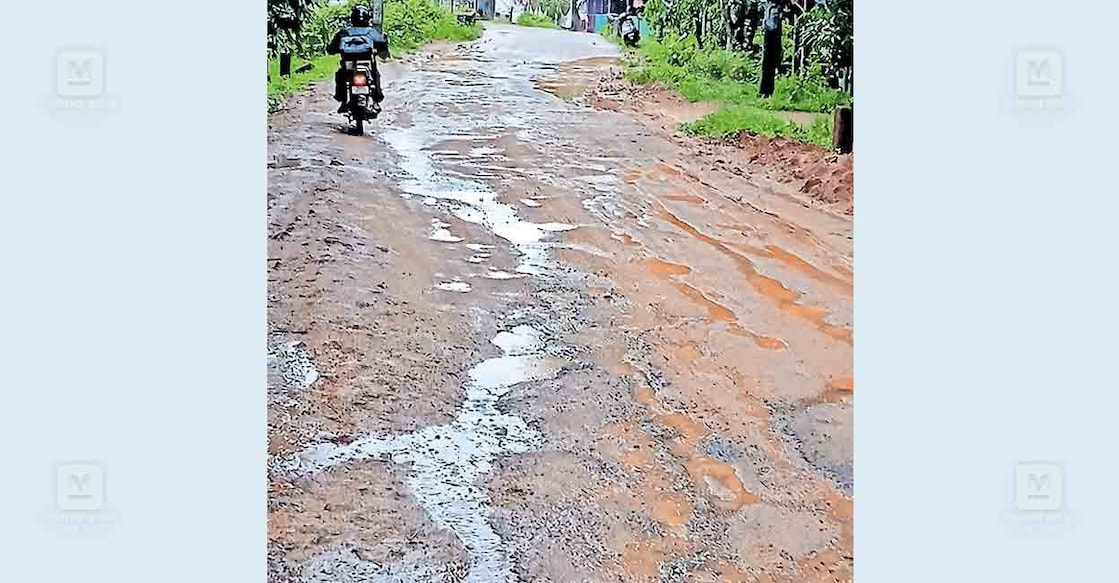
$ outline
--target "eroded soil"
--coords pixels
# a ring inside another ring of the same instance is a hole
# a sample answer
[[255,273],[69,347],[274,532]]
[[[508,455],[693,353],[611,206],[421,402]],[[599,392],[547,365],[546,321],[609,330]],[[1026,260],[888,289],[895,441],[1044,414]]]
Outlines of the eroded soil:
[[[710,102],[691,103],[671,90],[656,84],[635,85],[623,79],[620,66],[605,71],[581,91],[573,95],[599,108],[630,114],[663,131],[679,144],[693,152],[710,166],[747,178],[779,183],[782,191],[798,193],[806,203],[847,215],[854,214],[854,155],[839,155],[816,146],[785,138],[768,138],[745,132],[727,139],[702,138],[675,131],[680,124],[695,121],[719,108],[719,104]],[[814,114],[798,112],[785,112],[790,120],[803,125],[810,124]],[[568,66],[577,74],[580,68],[577,62]]]
[[295,99],[270,121],[269,222],[270,580],[275,581],[851,581],[852,568],[852,329],[853,267],[850,217],[826,205],[808,204],[798,187],[763,177],[765,168],[746,166],[746,175],[721,168],[666,130],[628,114],[592,109],[579,99],[613,65],[616,49],[595,35],[493,25],[478,42],[421,53],[387,74],[385,113],[365,137],[348,136],[325,85]]

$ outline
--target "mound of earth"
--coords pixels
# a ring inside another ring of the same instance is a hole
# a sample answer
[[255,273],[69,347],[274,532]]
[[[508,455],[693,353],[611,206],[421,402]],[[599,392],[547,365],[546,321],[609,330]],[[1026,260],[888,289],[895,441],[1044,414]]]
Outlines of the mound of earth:
[[[817,146],[786,138],[770,138],[743,131],[736,137],[724,139],[698,137],[676,133],[677,139],[693,141],[697,154],[730,161],[742,165],[748,174],[760,173],[780,183],[788,184],[814,202],[848,215],[853,214],[853,188],[854,184],[853,155],[840,155]],[[613,68],[599,78],[597,86],[586,94],[586,101],[594,107],[634,115],[669,131],[675,131],[680,124],[694,121],[717,109],[719,104],[708,102],[692,103],[669,88],[656,84],[635,84],[625,80],[620,70]]]

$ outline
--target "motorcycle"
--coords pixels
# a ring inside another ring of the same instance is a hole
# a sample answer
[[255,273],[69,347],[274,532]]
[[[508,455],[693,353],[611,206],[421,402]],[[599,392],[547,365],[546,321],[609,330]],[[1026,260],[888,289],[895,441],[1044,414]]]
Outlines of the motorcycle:
[[339,33],[336,47],[328,48],[328,52],[337,52],[341,54],[341,70],[338,77],[340,98],[343,81],[345,90],[343,104],[339,111],[345,114],[355,123],[355,135],[364,135],[364,122],[376,119],[381,111],[380,102],[383,98],[380,88],[377,60],[389,58],[388,40],[382,31],[383,0],[372,0],[369,10],[369,23],[359,26],[351,26]]
[[636,20],[636,16],[627,13],[619,16],[616,21],[617,33],[627,47],[636,47],[640,40],[640,32]]
[[343,68],[347,71],[346,92],[346,109],[345,113],[355,124],[355,135],[364,135],[364,122],[376,119],[381,110],[379,104],[370,93],[376,88],[375,79],[377,73],[375,55],[352,60],[343,61]]

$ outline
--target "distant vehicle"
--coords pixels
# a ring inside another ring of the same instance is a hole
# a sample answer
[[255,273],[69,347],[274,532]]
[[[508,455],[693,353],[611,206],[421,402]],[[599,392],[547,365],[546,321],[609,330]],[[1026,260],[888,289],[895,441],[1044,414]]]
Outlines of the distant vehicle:
[[636,47],[640,41],[640,32],[636,15],[630,11],[614,17],[615,32],[622,40],[625,45],[629,47]]

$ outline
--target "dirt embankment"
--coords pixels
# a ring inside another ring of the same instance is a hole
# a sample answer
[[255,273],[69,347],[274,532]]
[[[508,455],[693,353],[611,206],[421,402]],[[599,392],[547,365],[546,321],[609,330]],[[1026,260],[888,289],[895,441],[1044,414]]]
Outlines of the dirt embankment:
[[[785,138],[768,138],[743,131],[736,137],[721,139],[695,137],[676,131],[674,136],[677,141],[689,141],[693,149],[715,166],[739,174],[759,174],[779,183],[787,184],[804,195],[811,202],[848,215],[854,214],[854,155],[840,155],[816,146]],[[718,105],[713,103],[692,103],[670,89],[656,84],[639,85],[625,81],[620,69],[615,68],[599,78],[597,83],[587,91],[585,96],[588,103],[599,108],[634,115],[667,130],[676,130],[679,124],[694,121],[717,109]]]

